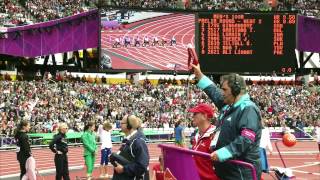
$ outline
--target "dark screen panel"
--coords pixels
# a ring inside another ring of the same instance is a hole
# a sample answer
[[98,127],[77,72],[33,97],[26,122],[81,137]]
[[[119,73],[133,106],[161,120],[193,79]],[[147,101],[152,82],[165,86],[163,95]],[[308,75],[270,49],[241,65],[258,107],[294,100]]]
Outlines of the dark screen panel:
[[198,49],[201,66],[204,72],[273,72],[271,71],[286,73],[290,73],[294,72],[296,61],[295,53],[296,39],[296,13],[219,13],[205,12],[198,14],[197,25]]

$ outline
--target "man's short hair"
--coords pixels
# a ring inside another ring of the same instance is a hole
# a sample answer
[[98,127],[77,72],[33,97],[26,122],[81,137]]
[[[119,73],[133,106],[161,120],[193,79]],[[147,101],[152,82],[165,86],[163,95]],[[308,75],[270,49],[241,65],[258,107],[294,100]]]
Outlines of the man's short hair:
[[246,84],[244,78],[238,74],[234,73],[230,73],[232,74],[228,74],[221,77],[221,79],[220,84],[222,85],[226,80],[228,83],[228,85],[231,89],[233,95],[236,96],[241,93],[243,93],[242,94],[246,92]]

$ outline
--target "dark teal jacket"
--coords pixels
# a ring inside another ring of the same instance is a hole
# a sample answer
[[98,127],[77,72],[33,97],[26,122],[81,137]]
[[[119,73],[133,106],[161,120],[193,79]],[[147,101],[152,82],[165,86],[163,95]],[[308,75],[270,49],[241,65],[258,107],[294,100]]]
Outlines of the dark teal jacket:
[[261,173],[261,169],[259,153],[259,147],[262,128],[260,111],[256,105],[251,101],[249,95],[247,94],[242,95],[239,101],[237,101],[234,105],[230,106],[223,103],[223,97],[220,89],[208,78],[205,76],[199,81],[198,85],[211,99],[219,110],[220,114],[218,120],[217,129],[220,129],[220,134],[217,143],[215,147],[211,147],[213,151],[217,151],[218,157],[220,162],[215,162],[214,165],[217,175],[222,179],[227,180],[250,180],[252,177],[249,170],[243,167],[229,163],[227,160],[234,159],[244,161],[253,164],[257,172],[257,178],[260,179]]

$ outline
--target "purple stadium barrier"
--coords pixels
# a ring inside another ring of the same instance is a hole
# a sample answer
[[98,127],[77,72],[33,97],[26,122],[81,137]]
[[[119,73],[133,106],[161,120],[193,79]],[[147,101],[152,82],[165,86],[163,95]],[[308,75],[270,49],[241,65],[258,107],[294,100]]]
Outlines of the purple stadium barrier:
[[320,48],[319,44],[320,40],[320,19],[313,18],[304,16],[298,16],[298,20],[297,31],[298,33],[297,48],[299,51],[316,52],[320,52]]
[[[309,137],[306,133],[300,131],[297,131],[293,132],[293,133],[297,139],[310,139],[310,135]],[[282,138],[283,136],[283,132],[271,132],[271,138],[274,139]]]
[[[200,180],[195,163],[192,157],[193,156],[200,156],[206,158],[210,158],[210,154],[191,150],[177,147],[163,144],[158,145],[162,150],[163,155],[164,159],[164,164],[165,168],[169,168],[169,169],[175,177],[179,180],[181,179],[186,180]],[[229,162],[243,166],[250,169],[252,174],[253,180],[256,180],[256,171],[253,165],[249,163],[241,161],[235,160],[230,160]]]
[[60,19],[37,24],[12,28],[8,29],[5,36],[1,36],[0,41],[0,54],[4,54],[16,56],[31,57],[40,56],[71,51],[98,47],[99,33],[99,26],[100,22],[99,17],[98,10],[93,10],[87,12],[64,18]]

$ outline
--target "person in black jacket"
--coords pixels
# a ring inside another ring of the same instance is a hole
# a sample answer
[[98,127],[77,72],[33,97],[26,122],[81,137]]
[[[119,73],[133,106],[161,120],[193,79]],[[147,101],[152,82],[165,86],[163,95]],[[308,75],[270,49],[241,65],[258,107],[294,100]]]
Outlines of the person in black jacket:
[[259,153],[259,149],[262,127],[260,110],[255,103],[250,100],[250,96],[246,92],[246,85],[243,77],[237,74],[229,74],[221,77],[221,89],[200,71],[200,65],[192,65],[195,76],[199,81],[197,85],[207,94],[214,103],[220,112],[218,119],[216,131],[214,139],[211,145],[211,158],[214,162],[214,167],[219,178],[226,180],[248,180],[253,179],[250,170],[244,167],[227,162],[231,159],[234,159],[251,163],[255,167],[257,179],[261,179],[261,165]]
[[140,129],[141,125],[141,120],[137,117],[133,115],[126,115],[121,121],[121,130],[125,133],[126,137],[125,138],[118,154],[130,162],[126,164],[120,164],[119,162],[111,163],[115,166],[114,171],[113,180],[145,180],[149,179],[148,167],[149,163],[149,154],[147,146],[145,141],[145,137],[143,133]]
[[23,175],[26,174],[26,162],[28,158],[32,155],[31,152],[29,141],[29,139],[26,133],[28,132],[30,128],[30,124],[28,121],[22,120],[18,125],[17,130],[15,135],[15,139],[17,143],[17,149],[16,147],[17,156],[17,160],[19,161],[21,173],[20,174],[20,179],[22,179]]
[[50,144],[49,146],[51,150],[51,151],[55,153],[55,157],[54,160],[56,168],[56,180],[61,180],[62,178],[62,176],[64,180],[70,180],[68,166],[68,160],[67,156],[68,150],[68,146],[66,140],[66,134],[68,130],[68,128],[67,124],[63,123],[61,123],[58,128],[58,134],[54,135],[53,139]]

